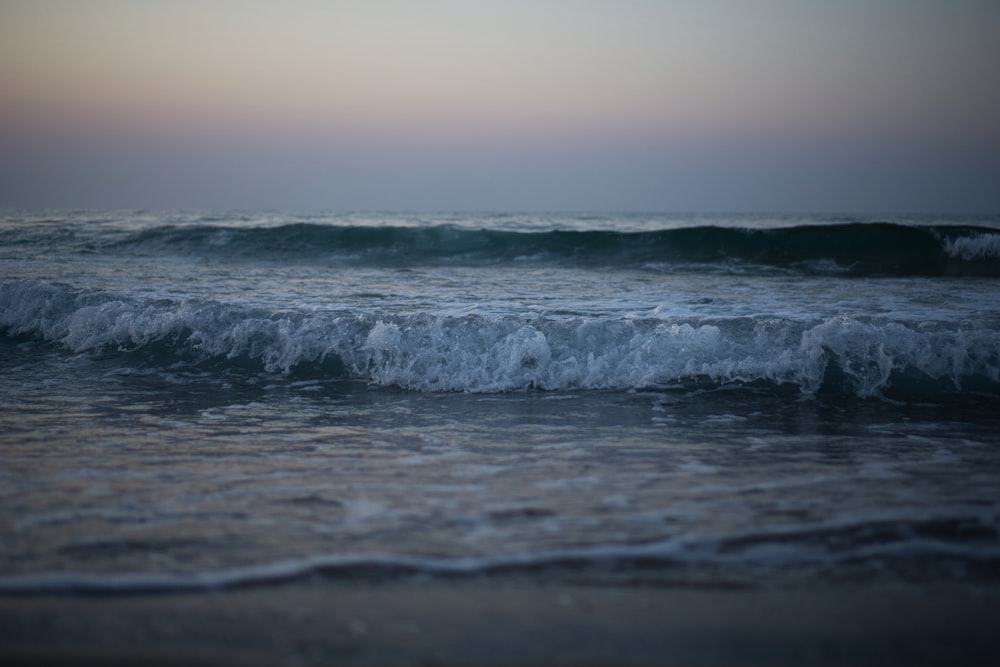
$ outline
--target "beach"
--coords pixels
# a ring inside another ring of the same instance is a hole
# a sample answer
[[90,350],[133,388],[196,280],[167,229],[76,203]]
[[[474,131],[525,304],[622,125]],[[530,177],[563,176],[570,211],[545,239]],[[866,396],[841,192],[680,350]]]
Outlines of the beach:
[[570,574],[555,577],[517,574],[455,579],[405,576],[383,580],[314,581],[194,594],[5,598],[0,601],[0,656],[6,664],[321,665],[888,665],[995,664],[1000,648],[995,622],[1000,589],[952,585],[805,587],[770,589],[708,589],[643,585],[632,582],[589,584]]
[[1000,301],[1000,222],[994,218],[740,215],[690,218],[683,215],[226,213],[80,211],[8,214],[0,226],[0,653],[13,664],[107,663],[337,665],[836,665],[991,664],[999,655],[993,631],[1000,578]]
[[117,0],[0,0],[0,665],[206,667],[881,667],[1000,666],[1000,2],[599,1],[123,2]]

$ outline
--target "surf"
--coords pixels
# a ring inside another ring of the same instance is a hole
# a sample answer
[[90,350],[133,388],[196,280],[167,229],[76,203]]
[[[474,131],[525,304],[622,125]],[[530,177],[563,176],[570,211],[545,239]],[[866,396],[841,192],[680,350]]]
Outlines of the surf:
[[990,327],[972,322],[899,321],[880,317],[843,315],[822,318],[765,316],[561,317],[480,314],[448,315],[426,312],[392,316],[353,310],[330,312],[264,308],[200,299],[145,298],[108,291],[80,289],[40,280],[0,284],[0,329],[9,341],[39,341],[75,355],[96,355],[125,364],[196,368],[216,372],[238,371],[274,375],[303,375],[362,380],[374,385],[419,391],[487,393],[530,390],[635,389],[652,387],[748,385],[793,386],[806,396],[829,390],[859,397],[977,391],[1000,395],[1000,339]]
[[349,217],[324,221],[267,219],[259,224],[244,218],[209,216],[192,222],[143,225],[130,229],[104,221],[84,223],[7,224],[0,232],[2,245],[28,255],[61,247],[74,254],[116,256],[200,258],[211,261],[302,263],[388,267],[459,265],[551,265],[590,268],[630,268],[721,272],[776,271],[817,275],[855,276],[1000,277],[1000,234],[995,227],[979,225],[854,221],[782,225],[696,224],[638,230],[582,227],[578,219],[563,221],[568,228],[544,226],[526,230],[516,226],[476,227],[474,221],[400,225],[393,217],[379,225],[352,224]]

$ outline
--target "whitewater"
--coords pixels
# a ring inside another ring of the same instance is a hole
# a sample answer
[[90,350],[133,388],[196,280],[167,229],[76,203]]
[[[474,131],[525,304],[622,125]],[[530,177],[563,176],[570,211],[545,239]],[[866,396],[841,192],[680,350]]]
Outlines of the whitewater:
[[989,216],[478,214],[93,211],[6,211],[0,219],[0,461],[0,592],[204,589],[370,568],[458,574],[541,567],[632,567],[679,585],[787,581],[954,579],[993,582],[1000,562],[1000,220]]

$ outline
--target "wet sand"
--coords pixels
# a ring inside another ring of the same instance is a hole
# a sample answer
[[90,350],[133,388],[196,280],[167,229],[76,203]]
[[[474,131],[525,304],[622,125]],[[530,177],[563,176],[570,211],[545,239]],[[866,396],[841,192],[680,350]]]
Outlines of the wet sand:
[[959,584],[848,586],[766,589],[721,589],[551,582],[542,577],[494,576],[470,578],[405,578],[380,581],[315,579],[278,585],[199,593],[92,596],[41,595],[0,597],[0,663],[44,665],[404,665],[883,665],[1000,664],[1000,635],[997,631],[1000,588]]

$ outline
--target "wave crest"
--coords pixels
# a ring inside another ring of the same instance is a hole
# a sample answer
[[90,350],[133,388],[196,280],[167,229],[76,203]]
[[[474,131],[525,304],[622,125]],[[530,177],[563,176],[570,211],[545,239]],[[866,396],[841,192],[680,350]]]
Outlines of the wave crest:
[[474,315],[448,316],[424,314],[380,318],[366,313],[271,312],[210,301],[126,298],[110,293],[81,290],[43,282],[27,281],[0,286],[0,326],[7,336],[34,336],[77,353],[117,354],[167,366],[180,363],[282,374],[302,372],[366,380],[376,385],[427,391],[499,392],[531,388],[551,390],[639,388],[691,384],[761,383],[796,386],[806,394],[835,390],[863,397],[895,392],[983,390],[1000,394],[1000,339],[993,330],[969,323],[911,323],[844,316],[804,321],[771,317],[698,318],[567,318]]
[[188,226],[163,226],[136,233],[113,244],[115,250],[155,254],[206,255],[229,258],[361,263],[376,265],[412,265],[449,263],[490,264],[513,262],[553,262],[577,266],[694,267],[726,271],[756,267],[820,274],[927,276],[954,275],[1000,275],[1000,236],[988,228],[880,223],[850,223],[752,229],[708,225],[655,231],[617,232],[604,230],[524,232],[520,231],[475,229],[445,225],[422,227],[374,227],[295,223],[272,227]]
[[1000,260],[1000,234],[994,233],[979,233],[968,236],[963,236],[947,240],[945,244],[945,249],[950,256],[969,262],[986,261],[995,261]]

